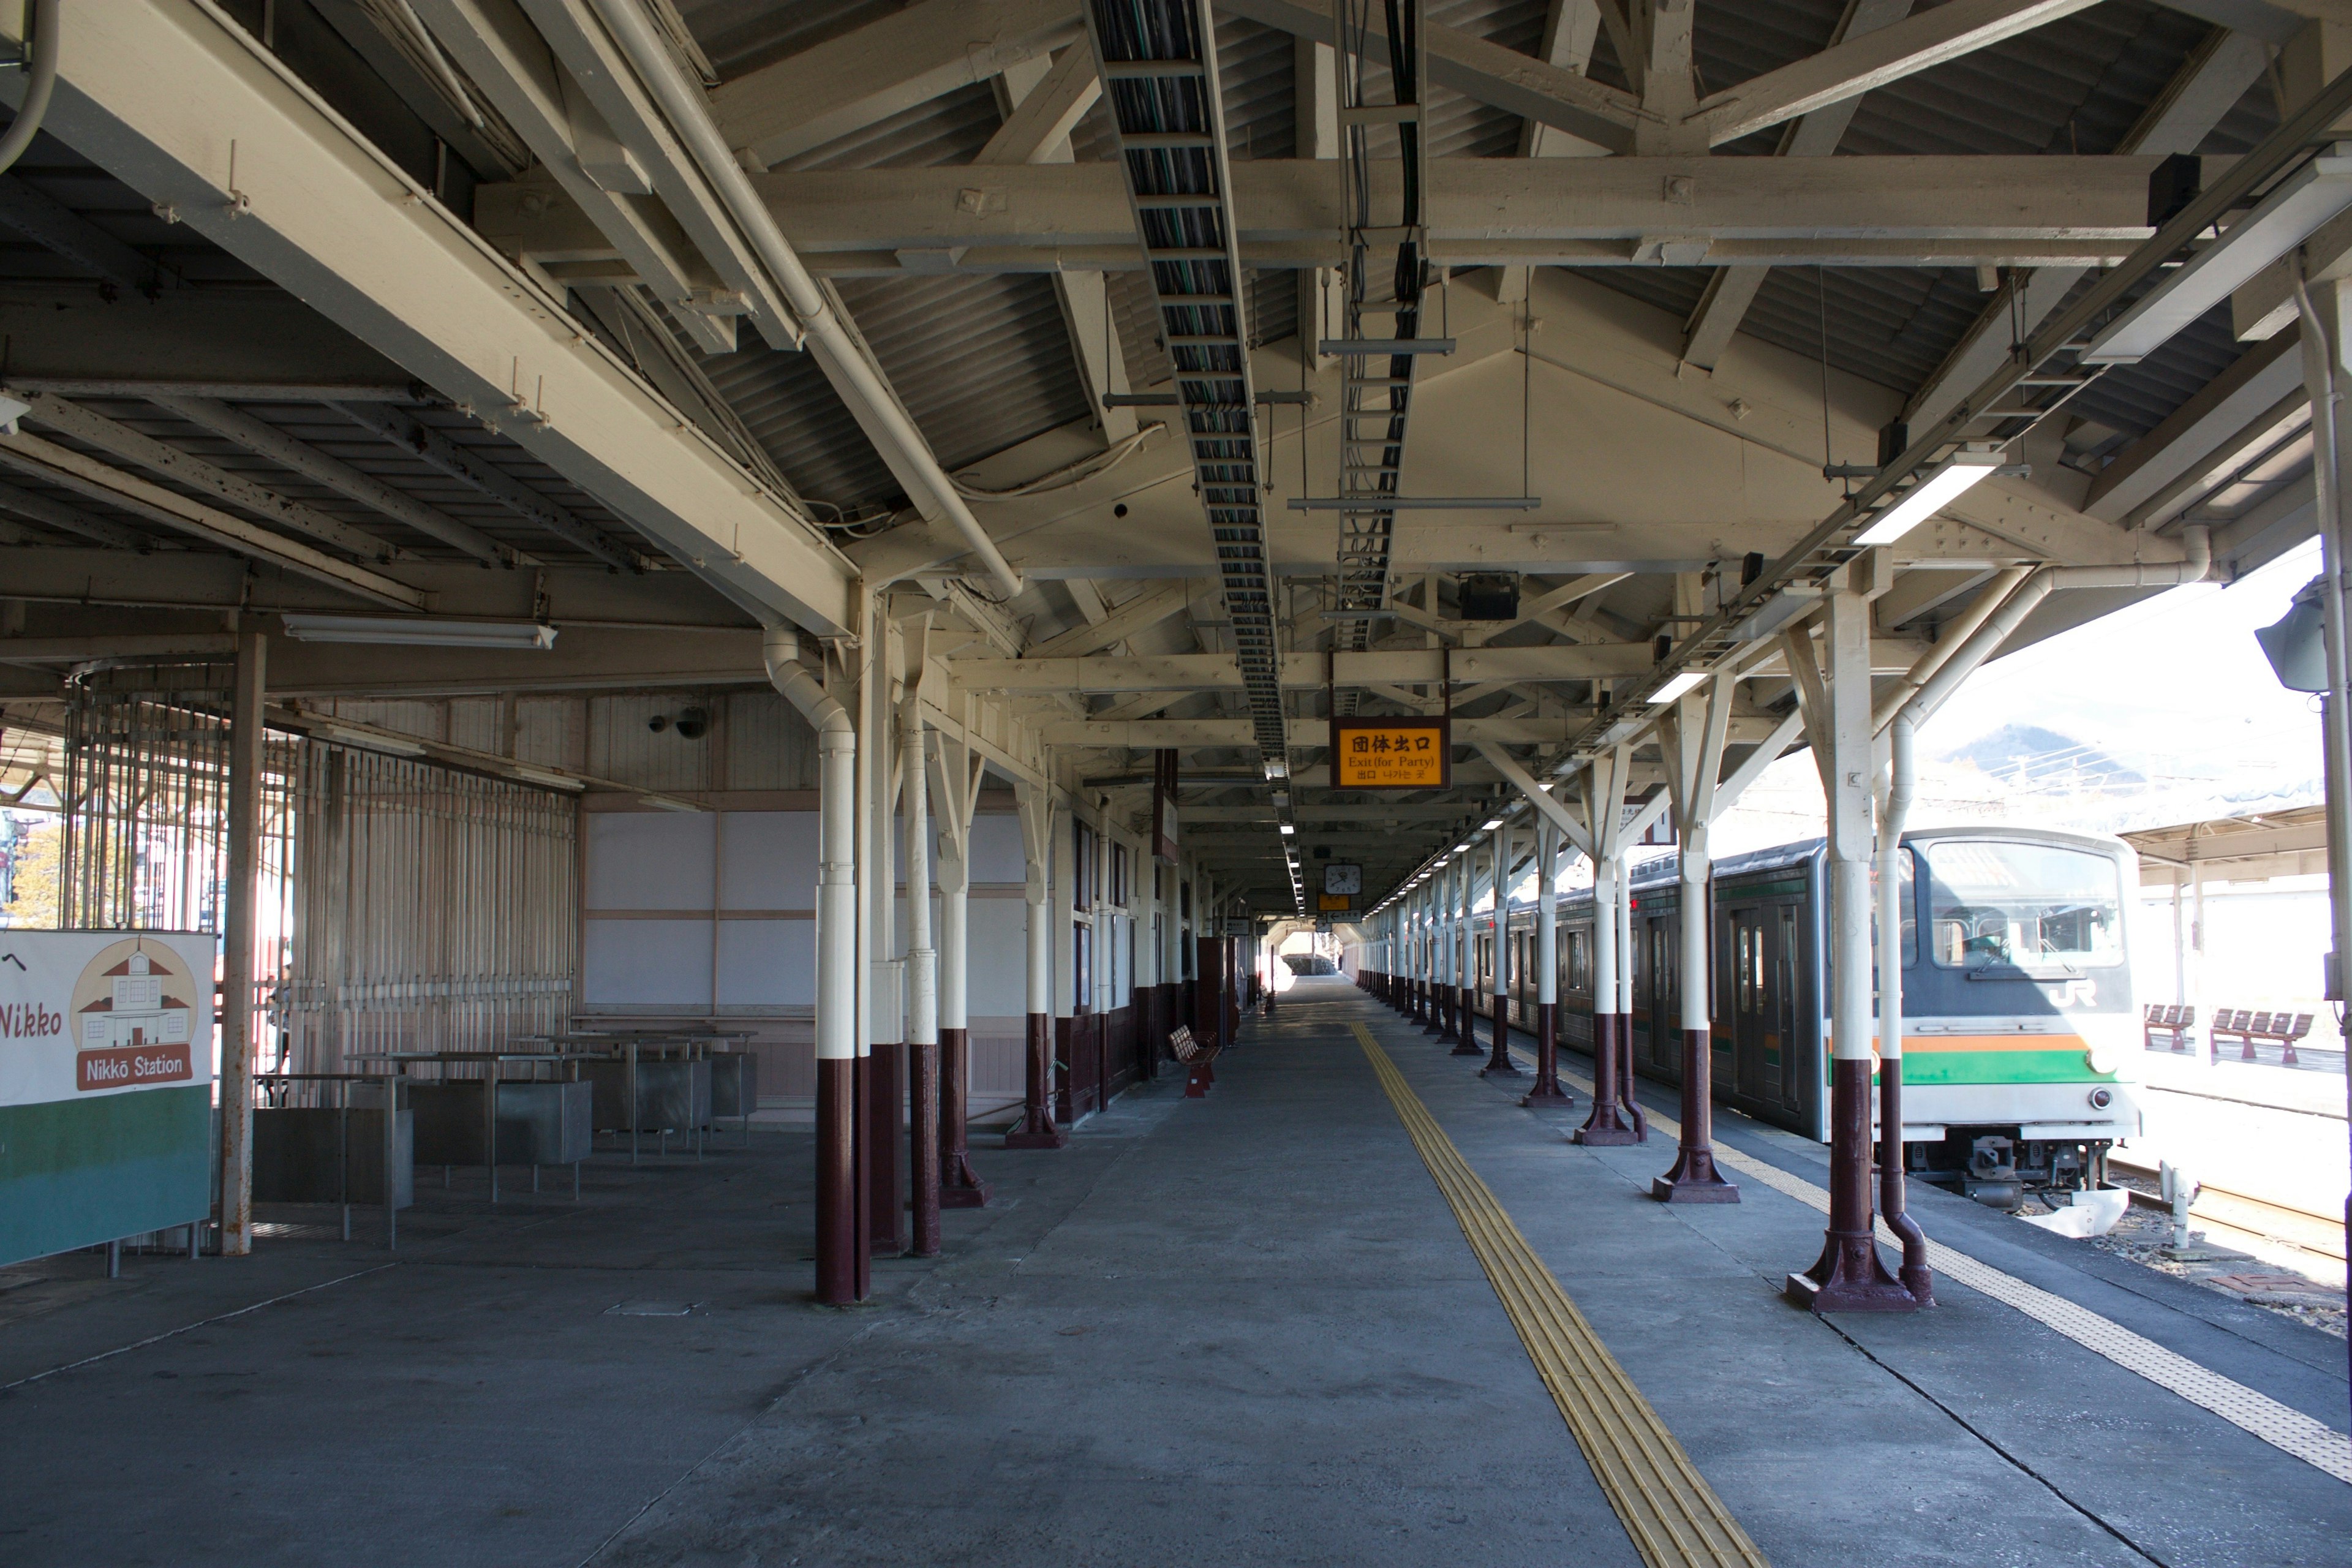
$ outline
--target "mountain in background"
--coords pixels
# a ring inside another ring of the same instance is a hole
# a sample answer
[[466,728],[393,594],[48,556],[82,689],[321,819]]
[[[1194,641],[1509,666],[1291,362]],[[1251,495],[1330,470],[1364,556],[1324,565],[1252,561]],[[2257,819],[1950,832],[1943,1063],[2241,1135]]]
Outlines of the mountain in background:
[[2133,789],[2147,785],[2147,774],[2104,750],[2039,725],[2008,723],[1942,755],[1941,760],[1953,764],[1971,764],[1983,773],[2015,786],[2032,788],[2054,786],[2095,789]]

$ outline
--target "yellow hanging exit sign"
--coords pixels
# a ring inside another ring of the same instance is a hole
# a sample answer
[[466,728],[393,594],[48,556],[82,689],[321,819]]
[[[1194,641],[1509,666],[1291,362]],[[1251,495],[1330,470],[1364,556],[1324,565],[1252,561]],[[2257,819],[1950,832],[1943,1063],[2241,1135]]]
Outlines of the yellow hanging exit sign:
[[1450,721],[1445,718],[1334,718],[1331,721],[1331,787],[1339,789],[1401,789],[1442,788],[1450,785]]

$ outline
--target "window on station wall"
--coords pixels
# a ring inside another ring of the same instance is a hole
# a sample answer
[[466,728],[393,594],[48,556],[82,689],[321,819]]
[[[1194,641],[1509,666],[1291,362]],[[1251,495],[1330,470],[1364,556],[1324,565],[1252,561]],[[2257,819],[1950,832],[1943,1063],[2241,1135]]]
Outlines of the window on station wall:
[[1072,975],[1073,994],[1071,999],[1075,1009],[1081,1013],[1088,1011],[1093,1002],[1092,988],[1093,931],[1091,921],[1075,921],[1072,930],[1073,954]]
[[1115,907],[1125,908],[1129,906],[1129,851],[1128,846],[1113,841],[1109,847],[1109,865],[1108,884],[1106,894],[1108,902]]
[[1097,871],[1095,857],[1096,835],[1086,824],[1073,822],[1073,843],[1074,859],[1072,883],[1074,910],[1087,910],[1092,909],[1097,892]]

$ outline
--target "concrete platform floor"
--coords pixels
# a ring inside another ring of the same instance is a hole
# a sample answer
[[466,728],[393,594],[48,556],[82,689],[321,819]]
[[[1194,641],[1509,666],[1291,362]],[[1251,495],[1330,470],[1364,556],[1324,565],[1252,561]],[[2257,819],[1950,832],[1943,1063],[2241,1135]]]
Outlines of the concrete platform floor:
[[[2352,1489],[1959,1285],[1928,1315],[1821,1321],[1781,1303],[1778,1281],[1818,1249],[1820,1215],[1759,1185],[1736,1208],[1667,1208],[1643,1195],[1672,1146],[1587,1152],[1561,1141],[1576,1114],[1531,1112],[1341,980],[1305,981],[1222,1062],[1213,1096],[1186,1102],[1173,1076],[1128,1094],[1058,1153],[978,1152],[999,1203],[948,1215],[944,1258],[878,1262],[876,1302],[845,1311],[809,1304],[809,1139],[778,1131],[696,1163],[592,1164],[581,1205],[553,1193],[487,1209],[463,1171],[446,1194],[428,1178],[389,1267],[364,1210],[354,1243],[311,1232],[269,1238],[252,1260],[132,1258],[114,1282],[87,1255],[0,1272],[0,1563],[173,1564],[1591,1563],[1639,1562],[1346,1025],[1365,1021],[1764,1552],[1777,1564],[2334,1564],[2352,1562]],[[2342,1429],[2347,1398],[2342,1342],[1939,1194],[1916,1205],[1931,1234]],[[1729,1116],[1722,1140],[1818,1183],[1822,1150]],[[685,1316],[617,1315],[622,1303],[692,1307]]]

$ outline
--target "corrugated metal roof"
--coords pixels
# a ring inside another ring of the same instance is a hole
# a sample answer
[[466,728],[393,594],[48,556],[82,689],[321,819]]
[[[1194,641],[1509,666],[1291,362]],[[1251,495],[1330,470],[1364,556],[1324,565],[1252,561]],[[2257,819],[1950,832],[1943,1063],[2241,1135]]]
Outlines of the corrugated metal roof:
[[[1839,148],[1842,155],[2111,153],[2212,30],[2207,23],[2143,0],[2113,1],[1906,79],[1899,89],[1866,95]],[[1986,303],[1972,269],[1775,268],[1741,323],[1748,335],[1811,359],[1822,357],[1826,317],[1827,359],[1836,368],[1908,393],[1923,385],[1980,314]],[[1746,79],[1816,49],[1827,41],[1843,7],[1833,0],[1743,0],[1737,5],[1701,2],[1696,24],[1701,76],[1711,87]],[[2143,364],[2118,369],[2074,402],[2074,412],[2126,431],[2148,429],[2236,356],[2225,328],[2204,324]],[[1709,268],[1586,268],[1597,282],[1685,318],[1696,308]],[[2243,152],[2276,123],[2267,83],[2256,86],[2199,149],[2209,153]],[[1778,132],[1759,133],[1718,153],[1769,153]],[[1622,82],[1612,58],[1597,58],[1592,75]]]

